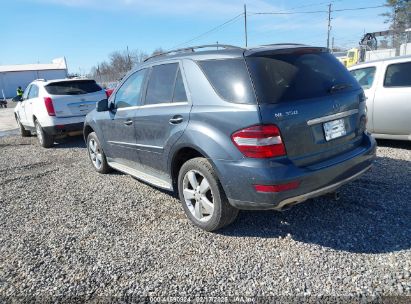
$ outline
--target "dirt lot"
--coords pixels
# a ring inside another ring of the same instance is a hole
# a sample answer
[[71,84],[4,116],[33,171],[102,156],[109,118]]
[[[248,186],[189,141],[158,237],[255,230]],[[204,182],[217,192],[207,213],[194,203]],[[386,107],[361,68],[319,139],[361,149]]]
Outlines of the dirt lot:
[[283,212],[241,212],[239,218],[232,226],[213,234],[196,229],[187,220],[178,201],[172,194],[160,191],[123,174],[98,175],[90,166],[82,138],[65,140],[53,149],[41,149],[34,138],[22,139],[16,136],[0,137],[0,300],[27,296],[50,301],[65,297],[112,299],[164,296],[180,296],[171,300],[183,300],[199,296],[215,297],[224,296],[282,296],[287,300],[289,295],[310,296],[355,297],[404,296],[395,300],[411,301],[411,143],[381,142],[374,168],[360,179],[342,188],[342,197],[339,202],[320,197]]

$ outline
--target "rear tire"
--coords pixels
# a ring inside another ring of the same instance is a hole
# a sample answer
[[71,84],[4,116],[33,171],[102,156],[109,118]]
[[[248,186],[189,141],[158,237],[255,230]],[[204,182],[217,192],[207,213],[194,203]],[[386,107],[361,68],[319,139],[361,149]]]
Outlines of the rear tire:
[[16,118],[17,123],[19,128],[20,134],[23,137],[29,137],[31,136],[31,132],[25,129],[24,126],[23,126],[18,118]]
[[88,135],[87,140],[87,148],[88,154],[93,166],[96,171],[102,174],[104,174],[108,173],[112,171],[112,169],[108,164],[105,153],[104,152],[102,148],[98,138],[95,132],[93,132]]
[[44,148],[49,148],[53,146],[54,144],[54,137],[46,133],[41,126],[37,120],[35,120],[35,126],[37,137],[39,141],[40,146],[41,146]]
[[192,222],[195,225],[206,231],[214,231],[230,224],[235,220],[238,214],[239,210],[230,205],[218,177],[209,161],[204,158],[195,158],[184,163],[180,170],[178,178],[178,187],[180,199],[184,210],[187,216]]

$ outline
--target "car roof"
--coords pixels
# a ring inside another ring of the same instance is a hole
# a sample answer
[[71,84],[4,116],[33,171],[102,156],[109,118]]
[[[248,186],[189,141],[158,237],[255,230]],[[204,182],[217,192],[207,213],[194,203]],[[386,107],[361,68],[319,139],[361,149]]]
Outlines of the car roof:
[[[317,48],[308,45],[289,43],[281,43],[279,44],[272,44],[246,48],[227,45],[213,45],[194,47],[190,47],[183,49],[173,51],[169,51],[161,54],[152,56],[148,58],[135,69],[134,70],[147,66],[176,59],[185,59],[200,60],[217,59],[236,58],[244,56],[251,56],[258,53],[267,52],[273,52],[283,50],[302,48]],[[210,50],[206,50],[194,51],[197,49],[202,49],[206,47],[213,47],[216,49]]]
[[[199,61],[203,60],[222,59],[237,58],[245,56],[252,56],[256,54],[264,54],[264,52],[272,53],[278,51],[284,52],[282,51],[304,48],[310,48],[324,50],[328,50],[325,48],[293,43],[279,43],[245,48],[236,46],[219,44],[201,46],[189,47],[183,49],[168,51],[167,52],[152,56],[148,58],[143,62],[135,66],[128,74],[133,73],[140,69],[179,59],[189,59]],[[216,48],[211,50],[203,50],[206,48],[211,48],[209,47]]]
[[398,62],[404,62],[411,61],[411,55],[407,55],[405,56],[400,56],[392,57],[381,59],[364,62],[360,63],[350,67],[349,69],[355,68],[359,68],[363,66],[371,65],[376,63],[385,62],[393,63]]
[[37,79],[32,82],[33,83],[40,85],[45,86],[52,83],[64,82],[77,81],[94,81],[93,79],[85,78],[65,78],[63,79],[54,79],[50,80],[42,79]]

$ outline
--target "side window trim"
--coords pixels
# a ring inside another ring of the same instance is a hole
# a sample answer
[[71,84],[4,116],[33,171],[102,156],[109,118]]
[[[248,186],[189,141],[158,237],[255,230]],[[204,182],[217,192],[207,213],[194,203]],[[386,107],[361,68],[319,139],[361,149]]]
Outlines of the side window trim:
[[[187,101],[179,102],[173,102],[178,74],[180,71],[183,82],[184,89],[187,95],[187,91],[185,81],[185,77],[184,79],[182,65],[180,61],[171,61],[173,62],[161,63],[150,66],[149,70],[147,73],[145,82],[144,87],[144,93],[142,99],[142,105],[138,108],[143,107],[154,107],[169,106],[175,104],[181,105],[189,103],[188,96],[187,97]],[[178,65],[174,78],[173,91],[172,99],[171,102],[154,104],[146,104],[146,100],[148,88],[148,86],[151,76],[154,67],[169,64],[174,64],[177,63]]]

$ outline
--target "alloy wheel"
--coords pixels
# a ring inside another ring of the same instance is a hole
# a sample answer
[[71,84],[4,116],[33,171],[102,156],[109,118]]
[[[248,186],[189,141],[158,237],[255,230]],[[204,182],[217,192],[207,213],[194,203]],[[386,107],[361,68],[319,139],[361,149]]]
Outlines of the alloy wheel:
[[101,150],[99,145],[95,139],[91,138],[89,142],[89,150],[90,158],[94,166],[98,169],[100,169],[102,165],[102,155]]
[[183,193],[185,202],[188,208],[192,214],[197,220],[202,221],[208,221],[212,217],[214,210],[214,198],[209,182],[204,175],[199,172],[195,170],[189,170],[185,175],[183,181]]

